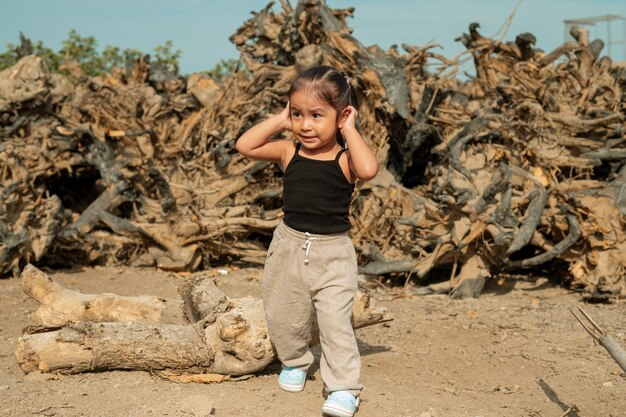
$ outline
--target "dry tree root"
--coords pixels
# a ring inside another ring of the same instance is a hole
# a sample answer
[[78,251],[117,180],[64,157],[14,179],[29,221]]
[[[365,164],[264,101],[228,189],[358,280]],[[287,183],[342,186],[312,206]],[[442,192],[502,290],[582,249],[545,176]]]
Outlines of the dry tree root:
[[[62,75],[50,73],[41,57],[28,56],[0,74],[0,183],[0,275],[18,274],[29,261],[41,266],[110,264],[158,267],[167,270],[196,271],[225,262],[262,265],[272,230],[281,219],[281,174],[274,164],[249,160],[236,152],[235,141],[246,129],[284,108],[289,85],[299,70],[312,65],[333,65],[348,75],[358,95],[360,130],[382,166],[376,179],[356,186],[352,211],[354,223],[351,233],[364,272],[375,275],[403,274],[425,280],[436,270],[462,271],[454,295],[477,297],[485,280],[503,270],[549,270],[570,288],[608,300],[626,296],[626,167],[625,71],[603,55],[585,29],[572,27],[573,40],[546,54],[534,46],[542,40],[527,32],[508,40],[483,37],[474,21],[458,39],[468,50],[451,60],[435,52],[435,45],[394,48],[366,47],[353,37],[347,22],[355,9],[333,9],[320,1],[301,1],[294,6],[285,1],[257,12],[230,37],[242,55],[236,71],[220,83],[201,73],[186,78],[157,71],[142,57],[130,71],[116,69],[99,77],[85,77],[74,62],[76,84]],[[456,78],[462,61],[469,57],[474,63],[476,76],[465,81]],[[477,255],[485,262],[478,277],[468,276]]]

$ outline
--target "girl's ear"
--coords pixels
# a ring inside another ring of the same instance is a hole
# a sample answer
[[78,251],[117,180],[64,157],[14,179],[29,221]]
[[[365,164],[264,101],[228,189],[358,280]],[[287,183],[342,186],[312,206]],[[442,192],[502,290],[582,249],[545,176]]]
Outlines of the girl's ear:
[[342,129],[347,119],[350,112],[350,111],[346,106],[340,113],[338,118],[337,127],[340,129]]

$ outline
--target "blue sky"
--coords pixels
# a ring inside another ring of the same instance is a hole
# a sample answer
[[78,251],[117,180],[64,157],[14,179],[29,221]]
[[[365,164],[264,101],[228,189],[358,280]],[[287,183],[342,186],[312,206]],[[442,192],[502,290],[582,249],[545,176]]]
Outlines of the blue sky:
[[[101,49],[108,45],[151,52],[157,46],[171,39],[175,48],[184,51],[181,60],[181,72],[185,74],[212,68],[221,58],[238,58],[238,52],[228,39],[244,21],[251,17],[250,10],[259,11],[269,3],[263,0],[2,0],[0,19],[0,46],[4,52],[7,43],[17,44],[20,30],[33,41],[41,40],[47,47],[58,50],[71,29],[76,29],[81,36],[95,36]],[[471,21],[479,21],[483,35],[498,37],[497,33],[514,8],[517,0],[327,0],[327,4],[334,8],[355,7],[355,15],[348,23],[354,30],[353,35],[365,45],[377,44],[385,49],[394,44],[406,43],[419,46],[432,42],[439,44],[445,49],[438,51],[449,58],[464,50],[462,46],[454,42],[454,38],[466,30]],[[611,14],[626,17],[626,0],[522,0],[505,40],[511,40],[520,32],[532,32],[538,40],[537,46],[549,52],[564,41],[564,19],[575,19]],[[613,41],[623,41],[625,34],[623,20],[611,22]],[[607,24],[602,23],[590,28],[592,37],[607,38]],[[612,48],[612,58],[624,62],[624,44],[615,44]],[[275,10],[280,10],[280,3],[276,1]],[[290,2],[295,7],[296,0]]]

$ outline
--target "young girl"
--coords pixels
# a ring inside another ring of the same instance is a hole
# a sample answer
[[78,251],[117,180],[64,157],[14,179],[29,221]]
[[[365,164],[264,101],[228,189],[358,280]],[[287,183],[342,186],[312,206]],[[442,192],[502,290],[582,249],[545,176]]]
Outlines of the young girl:
[[[276,162],[284,169],[283,188],[283,221],[276,229],[268,251],[261,290],[270,336],[283,367],[278,379],[279,386],[286,391],[297,392],[304,390],[307,370],[315,360],[309,348],[313,311],[319,327],[321,347],[320,372],[328,396],[321,411],[329,416],[352,417],[356,410],[362,386],[359,382],[360,370],[360,357],[351,321],[352,304],[357,288],[357,267],[355,251],[347,232],[350,228],[349,209],[355,180],[371,180],[379,170],[377,160],[356,129],[357,115],[355,93],[346,75],[329,66],[312,67],[297,76],[289,90],[289,102],[284,110],[248,130],[235,145],[240,153],[252,159]],[[296,140],[269,140],[275,135],[286,130],[290,130]]]

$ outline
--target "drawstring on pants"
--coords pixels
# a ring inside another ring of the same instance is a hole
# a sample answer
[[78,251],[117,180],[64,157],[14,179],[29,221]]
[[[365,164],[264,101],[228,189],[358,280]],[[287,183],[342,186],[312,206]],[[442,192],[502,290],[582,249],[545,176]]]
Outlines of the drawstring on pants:
[[312,237],[310,233],[309,232],[305,232],[306,241],[302,248],[302,249],[306,251],[305,253],[305,257],[304,264],[307,265],[309,264],[309,260],[308,257],[311,246],[314,240],[318,239],[313,237]]

